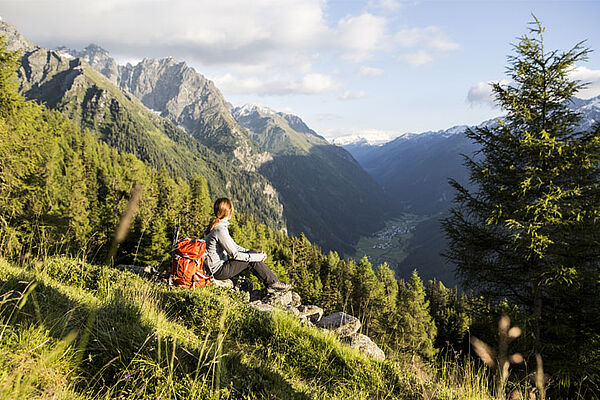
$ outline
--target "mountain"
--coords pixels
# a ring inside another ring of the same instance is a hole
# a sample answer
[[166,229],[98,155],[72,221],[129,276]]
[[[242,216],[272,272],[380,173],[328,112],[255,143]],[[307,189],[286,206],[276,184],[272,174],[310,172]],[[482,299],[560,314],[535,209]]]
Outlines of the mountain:
[[[264,186],[264,195],[277,196],[283,205],[283,217],[289,232],[296,234],[303,232],[312,240],[326,248],[348,253],[361,235],[377,230],[382,224],[384,212],[383,192],[346,150],[331,145],[296,116],[250,106],[238,109],[232,107],[212,82],[189,66],[172,58],[159,59],[145,59],[136,65],[119,66],[118,83],[121,89],[137,98],[148,108],[182,128],[191,136],[227,160],[224,164],[248,171],[257,171],[265,177],[272,186]],[[96,45],[86,48],[99,53]],[[81,54],[92,59],[85,49]],[[96,62],[97,69],[105,64]]]
[[383,191],[345,149],[330,144],[321,136],[311,129],[297,116],[254,105],[233,108],[233,114],[237,121],[251,132],[250,137],[263,149],[273,155],[273,159],[261,166],[260,170],[273,184],[278,190],[284,204],[284,215],[290,231],[295,233],[306,232],[309,237],[318,237],[327,248],[334,249],[351,254],[355,242],[362,236],[370,233],[382,227],[386,209]]
[[171,175],[190,178],[195,174],[206,176],[212,196],[232,196],[240,210],[254,214],[260,220],[275,228],[289,229],[294,234],[305,233],[309,239],[328,249],[349,253],[359,237],[378,229],[383,222],[386,207],[382,190],[345,149],[333,146],[311,129],[297,116],[275,112],[260,126],[239,114],[240,122],[234,117],[231,106],[212,82],[189,66],[172,58],[142,60],[136,65],[118,66],[105,49],[93,44],[80,51],[62,47],[55,51],[29,45],[11,25],[1,24],[4,31],[9,32],[24,52],[20,71],[21,91],[30,99],[45,103],[95,133],[98,139],[123,152],[131,153],[157,168],[166,168]]
[[[463,184],[468,184],[468,176],[463,164],[463,155],[472,156],[477,149],[465,133],[468,128],[476,128],[463,125],[444,130],[414,134],[406,134],[382,145],[372,145],[364,141],[348,144],[344,146],[373,178],[382,185],[387,194],[398,201],[396,206],[403,210],[423,214],[434,214],[447,210],[454,196],[453,191],[446,181],[451,177]],[[574,98],[571,107],[582,114],[582,120],[578,128],[580,130],[588,130],[596,123],[600,122],[600,96],[585,100]],[[480,124],[479,127],[495,125],[497,119],[491,119]]]
[[118,65],[114,59],[110,56],[108,51],[96,44],[89,44],[87,47],[80,51],[73,49],[69,49],[63,46],[57,48],[58,51],[74,58],[80,58],[86,61],[91,67],[100,72],[109,79],[112,83],[117,84],[118,82],[119,72]]
[[[371,145],[364,141],[349,144],[344,146],[373,178],[382,185],[387,196],[396,202],[392,205],[398,212],[407,212],[425,217],[416,227],[408,245],[408,256],[396,265],[396,271],[401,276],[410,276],[410,272],[416,267],[425,280],[435,277],[450,285],[454,284],[453,269],[440,255],[446,247],[445,237],[441,229],[440,220],[446,216],[456,193],[448,183],[450,177],[469,188],[469,174],[463,164],[464,160],[463,155],[474,156],[478,147],[464,134],[469,127],[462,125],[445,130],[415,134],[406,134],[382,145]],[[573,109],[580,112],[583,118],[579,130],[587,130],[600,120],[600,96],[587,100],[573,99]],[[489,126],[496,123],[496,119],[483,122],[480,126]]]
[[[0,31],[10,40],[9,47],[22,49],[23,55],[19,72],[20,90],[28,99],[37,101],[64,114],[84,128],[93,131],[98,139],[122,152],[131,153],[158,169],[166,168],[171,175],[190,179],[195,174],[206,176],[213,196],[231,195],[240,210],[251,213],[260,220],[275,228],[284,228],[283,209],[275,190],[263,176],[256,172],[240,168],[225,168],[229,161],[226,157],[217,153],[170,121],[157,115],[145,106],[134,96],[118,87],[106,77],[99,73],[82,58],[76,58],[68,52],[29,46],[12,25],[0,21]],[[97,63],[97,68],[105,64]]]
[[471,155],[476,148],[464,134],[468,126],[457,126],[447,130],[417,134],[406,134],[380,146],[369,145],[363,142],[344,146],[373,178],[381,184],[389,197],[395,199],[395,206],[398,210],[420,214],[435,214],[447,208],[453,197],[452,189],[446,182],[451,175],[461,182],[465,182],[466,174],[462,165],[463,161],[461,154]]
[[240,126],[233,116],[229,105],[214,83],[183,62],[179,62],[173,58],[155,59],[146,58],[133,67],[130,63],[119,69],[119,85],[142,101],[143,104],[184,129],[191,135],[215,151],[235,162],[243,169],[254,170],[269,158],[268,154],[260,151],[249,137],[245,129]]
[[321,136],[311,129],[298,117],[293,115],[275,111],[268,108],[254,105],[244,105],[246,106],[233,108],[233,116],[239,123],[251,132],[250,137],[263,149],[275,155],[288,154],[307,154],[313,146],[326,146],[330,144]]

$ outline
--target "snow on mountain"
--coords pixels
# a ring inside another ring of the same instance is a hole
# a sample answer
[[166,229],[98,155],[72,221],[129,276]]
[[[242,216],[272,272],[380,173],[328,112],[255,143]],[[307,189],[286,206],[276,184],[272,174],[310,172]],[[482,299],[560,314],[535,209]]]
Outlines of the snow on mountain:
[[248,116],[256,112],[268,115],[273,115],[277,114],[277,112],[267,107],[262,106],[253,104],[246,104],[241,107],[237,107],[233,109],[233,116],[237,119]]
[[399,133],[384,133],[374,134],[372,133],[362,134],[355,134],[333,137],[325,137],[331,143],[338,146],[357,145],[361,144],[366,145],[375,146],[379,146],[389,142],[399,137]]

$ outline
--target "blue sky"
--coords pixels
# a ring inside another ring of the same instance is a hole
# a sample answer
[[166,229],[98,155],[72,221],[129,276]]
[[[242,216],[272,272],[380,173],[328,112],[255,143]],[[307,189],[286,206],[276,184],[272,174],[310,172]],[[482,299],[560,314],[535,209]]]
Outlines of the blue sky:
[[567,49],[584,39],[593,50],[589,62],[580,65],[574,76],[593,82],[582,98],[600,94],[600,1],[409,1],[389,0],[343,1],[306,0],[204,1],[182,0],[88,0],[16,1],[0,0],[0,16],[12,23],[34,43],[50,47],[63,45],[80,49],[92,41],[107,49],[121,63],[138,61],[145,57],[173,56],[188,63],[217,84],[228,100],[235,105],[253,103],[300,115],[314,130],[327,137],[355,134],[374,137],[442,129],[461,124],[474,124],[501,114],[489,102],[486,81],[505,79],[506,57],[517,37],[525,33],[533,12],[547,28],[546,41],[547,49]]

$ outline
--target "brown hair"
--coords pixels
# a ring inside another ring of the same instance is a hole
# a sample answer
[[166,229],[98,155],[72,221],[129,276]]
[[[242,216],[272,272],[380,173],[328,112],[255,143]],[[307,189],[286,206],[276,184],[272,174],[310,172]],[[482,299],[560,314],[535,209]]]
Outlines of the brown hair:
[[212,231],[216,225],[224,219],[233,215],[233,207],[232,202],[229,198],[220,198],[215,201],[213,209],[214,209],[214,213],[215,217],[211,221],[207,228],[206,233],[208,233]]

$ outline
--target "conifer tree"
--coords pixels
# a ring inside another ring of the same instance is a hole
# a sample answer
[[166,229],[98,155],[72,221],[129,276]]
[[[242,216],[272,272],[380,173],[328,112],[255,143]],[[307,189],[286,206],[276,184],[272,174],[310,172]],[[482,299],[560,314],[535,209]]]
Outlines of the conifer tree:
[[398,303],[398,323],[396,335],[398,334],[399,348],[415,355],[418,354],[426,358],[431,358],[438,352],[434,347],[434,342],[437,332],[436,327],[429,312],[429,303],[426,299],[423,283],[415,269],[406,287],[399,292]]
[[[525,307],[526,312],[533,317],[530,331],[534,336],[534,349],[547,355],[553,353],[560,359],[572,358],[574,365],[581,362],[575,353],[565,354],[559,348],[573,342],[590,344],[598,338],[598,312],[586,312],[572,302],[585,301],[588,310],[598,310],[598,288],[600,198],[598,188],[600,153],[600,139],[598,126],[591,132],[579,132],[576,127],[581,117],[569,108],[572,98],[585,84],[569,79],[569,73],[577,62],[586,60],[589,50],[579,43],[567,51],[547,51],[544,46],[544,29],[537,18],[529,30],[531,36],[523,35],[514,47],[514,55],[509,56],[507,71],[512,82],[507,85],[493,84],[493,91],[497,102],[507,114],[493,126],[470,130],[467,135],[480,146],[480,157],[465,159],[475,189],[470,190],[451,180],[457,192],[456,205],[443,224],[450,244],[446,256],[457,265],[457,269],[464,282],[488,295],[507,299]],[[597,333],[582,338],[585,331]],[[581,322],[585,327],[572,326]]]

